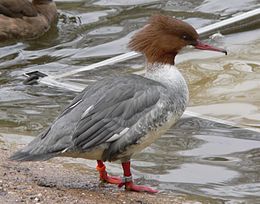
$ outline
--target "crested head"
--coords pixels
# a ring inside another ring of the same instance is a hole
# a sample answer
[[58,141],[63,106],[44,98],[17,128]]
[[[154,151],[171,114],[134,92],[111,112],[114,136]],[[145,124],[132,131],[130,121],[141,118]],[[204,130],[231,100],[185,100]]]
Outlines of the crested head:
[[149,63],[155,63],[174,64],[174,60],[176,55],[181,49],[187,45],[192,44],[197,41],[199,36],[195,29],[192,26],[185,22],[169,16],[156,15],[151,17],[149,24],[142,29],[134,35],[129,44],[129,47],[133,50],[139,52],[144,53]]

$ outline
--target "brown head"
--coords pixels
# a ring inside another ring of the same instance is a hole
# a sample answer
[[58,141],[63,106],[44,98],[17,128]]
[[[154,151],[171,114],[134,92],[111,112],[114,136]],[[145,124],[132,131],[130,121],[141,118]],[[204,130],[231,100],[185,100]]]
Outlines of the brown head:
[[159,15],[151,16],[150,23],[134,35],[129,43],[129,47],[133,50],[139,52],[144,53],[149,63],[155,63],[174,64],[174,59],[178,52],[184,47],[188,45],[192,45],[196,48],[199,49],[217,51],[226,53],[226,51],[222,49],[212,47],[199,41],[199,36],[195,29],[192,26],[185,22],[168,16]]

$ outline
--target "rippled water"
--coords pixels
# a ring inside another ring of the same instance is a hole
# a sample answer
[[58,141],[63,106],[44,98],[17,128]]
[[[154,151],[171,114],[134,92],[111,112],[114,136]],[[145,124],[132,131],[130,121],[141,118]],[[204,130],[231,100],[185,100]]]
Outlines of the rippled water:
[[[57,4],[60,14],[57,27],[52,28],[49,32],[39,39],[23,42],[6,42],[0,44],[0,132],[35,136],[50,124],[60,111],[77,94],[72,92],[42,85],[32,86],[23,85],[23,73],[36,70],[49,74],[57,75],[128,51],[126,46],[129,39],[134,32],[144,24],[152,13],[161,13],[175,16],[188,21],[198,28],[243,12],[258,8],[260,4],[259,0],[231,0],[223,2],[222,0],[189,0],[161,1],[135,0],[65,1],[58,0]],[[218,124],[211,123],[207,121],[184,118],[178,125],[154,144],[136,157],[133,163],[134,173],[146,182],[156,186],[170,194],[171,191],[204,196],[210,198],[217,198],[230,203],[241,202],[260,203],[260,133],[233,128]],[[235,122],[241,125],[259,128],[260,110],[260,37],[260,26],[255,24],[251,26],[249,22],[244,26],[239,25],[227,31],[223,38],[206,40],[220,47],[226,47],[229,52],[229,56],[208,52],[196,52],[184,53],[177,59],[186,59],[178,65],[189,83],[191,98],[189,110],[206,115]],[[73,76],[69,79],[86,84],[109,74],[138,72],[143,69],[143,58],[138,58]],[[121,173],[118,165],[112,164],[111,166],[115,172]],[[94,162],[87,163],[94,167]]]

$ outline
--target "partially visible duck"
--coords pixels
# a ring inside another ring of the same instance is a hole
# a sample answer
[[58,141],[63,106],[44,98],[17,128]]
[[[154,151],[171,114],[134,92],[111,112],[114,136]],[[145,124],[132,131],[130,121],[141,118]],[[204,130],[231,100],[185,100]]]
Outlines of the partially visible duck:
[[[48,128],[23,149],[14,154],[11,159],[19,161],[25,161],[46,160],[58,156],[80,157],[87,159],[97,160],[97,169],[100,174],[100,179],[109,183],[123,185],[127,190],[138,191],[143,191],[154,193],[157,191],[148,187],[136,185],[133,181],[130,168],[130,159],[132,155],[137,153],[152,143],[170,128],[182,115],[188,103],[188,90],[187,85],[182,75],[174,65],[175,57],[180,50],[187,45],[191,45],[198,49],[216,51],[226,53],[225,50],[213,47],[198,40],[199,36],[194,28],[190,25],[180,20],[167,16],[158,15],[151,18],[150,23],[133,36],[130,42],[129,47],[136,51],[143,53],[146,58],[146,76],[131,75],[112,77],[108,77],[101,80],[88,87],[72,101]],[[105,161],[114,161],[119,159],[122,163],[124,175],[123,179],[108,175],[106,170]]]
[[54,1],[50,0],[34,0],[31,2],[28,0],[0,0],[0,41],[10,39],[27,39],[36,38],[42,35],[47,31],[48,31],[51,25],[55,21],[57,14],[57,10]]

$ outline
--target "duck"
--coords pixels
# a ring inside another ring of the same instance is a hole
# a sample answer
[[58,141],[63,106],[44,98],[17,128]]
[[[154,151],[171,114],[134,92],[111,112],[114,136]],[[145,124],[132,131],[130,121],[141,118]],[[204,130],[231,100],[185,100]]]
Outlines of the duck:
[[57,15],[57,10],[55,2],[51,0],[32,0],[32,2],[28,0],[0,0],[0,41],[9,40],[32,39],[37,38],[44,34],[44,33],[48,31],[52,23],[56,21]]
[[[227,53],[226,49],[216,48],[199,40],[199,36],[195,29],[189,24],[181,20],[168,16],[158,14],[151,17],[148,24],[141,29],[130,39],[129,48],[134,51],[142,53],[146,57],[145,68],[146,72],[144,76],[132,74],[119,76],[108,76],[101,80],[95,82],[86,88],[78,95],[73,100],[60,114],[49,127],[25,147],[12,155],[10,159],[18,161],[34,161],[47,160],[54,157],[67,157],[88,159],[97,161],[96,169],[99,173],[99,177],[101,181],[117,185],[120,187],[124,186],[126,190],[140,192],[157,193],[158,190],[147,186],[135,184],[131,172],[131,157],[144,149],[151,144],[175,124],[184,112],[189,100],[189,93],[187,84],[181,73],[175,65],[175,57],[182,48],[186,46],[192,46],[196,49],[214,51],[223,53]],[[107,173],[105,162],[113,162],[118,160],[122,163],[123,177],[112,176]]]

